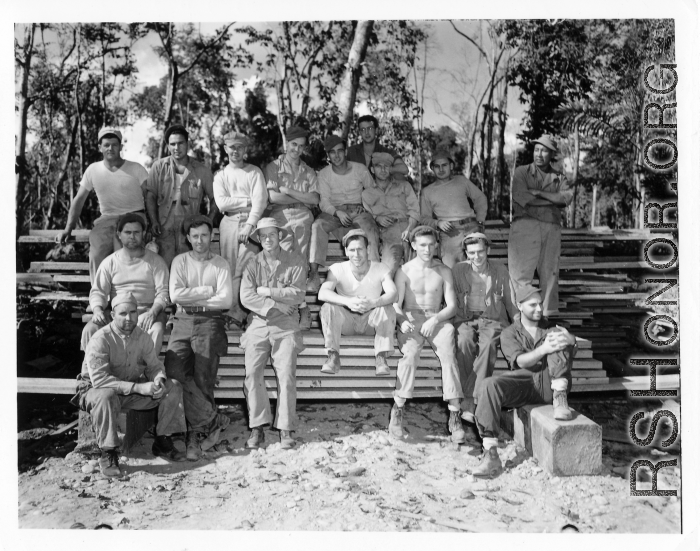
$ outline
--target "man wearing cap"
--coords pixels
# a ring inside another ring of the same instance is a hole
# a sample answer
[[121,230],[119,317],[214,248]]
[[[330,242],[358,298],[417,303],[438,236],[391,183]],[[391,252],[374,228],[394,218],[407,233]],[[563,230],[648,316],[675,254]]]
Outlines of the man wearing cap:
[[164,310],[168,303],[168,287],[169,271],[162,258],[157,254],[145,248],[143,243],[145,230],[145,219],[138,214],[129,213],[119,218],[116,233],[122,247],[104,259],[98,270],[89,295],[89,303],[93,313],[92,319],[84,327],[81,339],[81,350],[86,350],[89,340],[96,331],[111,321],[110,313],[106,309],[108,302],[119,293],[132,292],[138,304],[138,326],[150,335],[157,351],[161,350],[166,319]]
[[453,321],[457,337],[457,360],[461,385],[464,396],[461,404],[462,418],[474,424],[475,402],[484,379],[491,376],[494,370],[501,331],[510,324],[518,311],[514,303],[512,285],[507,268],[503,264],[489,261],[490,242],[486,235],[480,232],[474,232],[465,237],[463,244],[467,260],[456,264],[452,269],[457,298],[457,311]]
[[435,352],[441,364],[443,400],[448,401],[449,417],[448,427],[454,442],[463,444],[466,436],[462,426],[459,406],[463,395],[460,384],[455,354],[454,329],[450,321],[456,311],[456,301],[451,270],[433,258],[438,243],[435,229],[425,226],[419,226],[411,233],[411,246],[416,252],[416,257],[399,268],[394,277],[399,297],[394,305],[398,327],[397,338],[403,356],[398,364],[396,385],[389,427],[390,435],[398,439],[404,437],[403,422],[405,401],[413,396],[416,372],[424,342],[428,342]]
[[318,174],[320,189],[320,207],[322,212],[313,223],[310,251],[310,270],[307,290],[314,292],[319,289],[320,281],[318,274],[318,266],[326,264],[329,234],[333,233],[340,239],[352,228],[362,228],[369,243],[369,260],[379,261],[379,239],[378,230],[373,218],[362,206],[362,192],[372,184],[372,177],[364,165],[346,160],[346,145],[344,139],[331,134],[323,143],[331,164],[323,168]]
[[226,354],[228,343],[223,316],[232,306],[232,284],[229,265],[222,257],[211,252],[210,248],[213,226],[210,218],[199,213],[185,218],[183,226],[186,238],[192,247],[191,251],[176,256],[172,263],[170,274],[170,298],[177,308],[164,362],[167,375],[180,382],[183,388],[184,407],[188,428],[186,443],[188,460],[198,460],[202,453],[217,443],[219,433],[229,424],[229,417],[217,412],[214,394],[220,357]]
[[318,296],[319,301],[324,301],[320,314],[323,334],[328,357],[321,370],[324,374],[337,374],[341,366],[339,354],[341,335],[375,334],[374,344],[376,376],[389,376],[390,372],[386,359],[393,354],[394,348],[393,340],[395,323],[395,313],[392,305],[397,295],[390,269],[384,264],[369,259],[367,250],[369,241],[364,231],[357,229],[349,231],[344,237],[342,243],[349,260],[330,266],[326,279],[320,289]]
[[[297,308],[304,300],[307,271],[305,260],[295,251],[287,251],[280,247],[280,241],[286,237],[288,232],[280,226],[274,218],[263,218],[258,223],[254,235],[263,248],[246,267],[241,284],[241,301],[251,312],[249,324],[240,341],[240,345],[245,351],[245,381],[244,388],[248,407],[251,435],[245,446],[252,449],[258,448],[264,443],[264,426],[270,424],[280,431],[281,448],[289,449],[296,445],[292,433],[297,426],[296,405],[296,367],[297,355],[304,347],[299,326]],[[277,409],[273,418],[264,378],[266,366],[271,357],[277,381]]]
[[[320,197],[318,178],[315,171],[300,159],[307,142],[308,131],[298,126],[292,126],[287,129],[285,136],[287,145],[285,153],[265,167],[265,174],[270,201],[269,215],[277,220],[279,226],[287,230],[289,234],[280,245],[287,251],[296,250],[308,263],[311,232],[314,217],[311,208],[319,203]],[[310,314],[308,308],[304,302],[300,308],[300,327],[304,330],[310,328]]]
[[100,211],[100,216],[94,223],[89,235],[89,271],[91,285],[95,280],[95,276],[102,261],[121,246],[116,236],[117,222],[120,216],[129,213],[139,213],[146,223],[144,204],[145,185],[148,175],[146,169],[140,164],[126,160],[121,157],[122,145],[122,134],[117,128],[107,127],[101,129],[98,134],[98,145],[104,159],[91,164],[86,170],[80,183],[80,187],[71,204],[65,229],[55,239],[60,243],[66,242],[79,221],[80,215],[86,200],[92,190],[97,194]]
[[213,185],[213,177],[211,171],[207,166],[188,155],[188,132],[183,125],[173,125],[166,130],[165,136],[170,156],[154,161],[148,176],[146,202],[152,230],[159,248],[159,253],[170,268],[174,256],[188,251],[187,242],[182,229],[183,220],[190,215],[199,214],[202,200],[206,195],[209,205],[209,216],[212,222],[218,213],[218,208],[214,200]]
[[363,115],[358,120],[358,128],[362,141],[356,145],[350,146],[347,150],[347,157],[348,161],[362,163],[371,171],[373,166],[374,160],[373,155],[376,153],[384,153],[388,154],[393,158],[390,167],[390,173],[395,176],[396,180],[404,180],[409,171],[403,160],[395,151],[380,144],[377,137],[379,122],[373,115]]
[[163,364],[159,359],[150,337],[137,324],[138,311],[137,300],[132,292],[124,292],[112,297],[112,308],[113,320],[94,334],[88,345],[80,379],[79,391],[76,397],[80,408],[90,414],[101,456],[99,462],[102,474],[106,476],[120,476],[119,456],[118,418],[121,411],[129,409],[142,410],[157,408],[156,438],[152,447],[152,454],[177,461],[184,459],[184,454],[175,448],[170,436],[186,430],[181,387],[177,381],[167,378]]
[[439,149],[432,155],[431,166],[437,180],[423,190],[421,200],[421,223],[440,230],[440,251],[443,262],[451,268],[458,262],[464,260],[462,241],[467,234],[476,231],[483,231],[483,225],[486,219],[488,203],[485,194],[475,185],[461,174],[453,174],[454,162],[449,152],[444,149]]
[[501,408],[516,408],[531,404],[546,404],[553,401],[553,418],[563,421],[570,420],[574,417],[568,406],[567,393],[571,383],[571,366],[577,349],[575,337],[564,328],[550,324],[542,315],[542,295],[540,290],[530,285],[526,285],[516,290],[516,302],[521,315],[507,328],[502,333],[500,339],[501,348],[511,370],[503,374],[485,379],[479,392],[475,415],[478,429],[483,440],[484,454],[480,463],[471,473],[477,477],[494,477],[501,473],[502,467],[497,450]]
[[551,164],[558,150],[555,140],[548,134],[534,141],[533,163],[519,167],[514,171],[512,187],[513,205],[513,220],[510,230],[508,246],[508,265],[510,276],[516,288],[532,283],[536,268],[543,293],[543,306],[545,317],[558,312],[559,297],[558,292],[559,265],[561,250],[561,231],[562,209],[572,201],[573,193],[563,172],[556,170]]
[[382,152],[374,152],[372,156],[372,168],[374,175],[374,183],[362,192],[363,207],[373,216],[378,227],[381,245],[381,262],[390,267],[393,276],[404,257],[404,244],[408,242],[410,233],[417,224],[420,218],[420,210],[418,200],[412,187],[406,180],[396,180],[391,172],[393,159],[390,154]]
[[250,236],[267,205],[268,196],[262,171],[257,167],[245,162],[248,142],[246,135],[236,132],[231,132],[224,137],[225,150],[229,158],[229,164],[214,176],[214,196],[219,209],[225,215],[220,224],[220,245],[221,255],[229,262],[232,278],[233,305],[228,314],[236,325],[242,328],[246,315],[240,304],[240,281],[245,265],[260,249],[258,245],[249,240]]

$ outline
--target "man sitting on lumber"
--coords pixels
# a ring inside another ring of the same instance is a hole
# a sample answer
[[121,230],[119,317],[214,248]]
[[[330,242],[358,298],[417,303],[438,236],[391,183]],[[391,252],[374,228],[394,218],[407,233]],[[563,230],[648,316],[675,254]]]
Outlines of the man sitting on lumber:
[[573,415],[568,406],[567,395],[571,382],[571,366],[577,349],[575,337],[562,327],[552,325],[543,317],[542,296],[540,289],[527,285],[516,290],[516,302],[521,314],[501,335],[501,348],[511,370],[502,375],[491,377],[485,380],[479,393],[475,414],[477,427],[483,439],[484,454],[480,463],[471,473],[477,477],[496,477],[502,472],[502,466],[497,450],[501,408],[516,408],[531,404],[545,404],[553,401],[555,419],[564,421],[573,419]]
[[462,425],[459,406],[463,395],[461,388],[455,354],[454,327],[449,321],[456,311],[456,301],[451,270],[433,257],[437,246],[437,232],[428,226],[419,226],[412,231],[411,244],[417,256],[396,271],[395,281],[398,292],[398,298],[394,306],[400,331],[396,334],[403,356],[398,364],[396,388],[394,392],[394,404],[391,411],[389,431],[393,437],[400,438],[404,435],[402,425],[406,400],[413,397],[416,373],[423,345],[426,340],[433,348],[441,364],[443,397],[450,411],[449,428],[453,441],[461,444],[466,440]]
[[369,260],[368,251],[369,241],[365,232],[359,228],[346,233],[342,241],[349,260],[341,263],[336,263],[329,268],[326,279],[319,291],[318,299],[325,302],[320,311],[320,316],[328,358],[320,371],[325,374],[337,374],[341,366],[339,354],[341,335],[375,334],[374,350],[376,359],[376,376],[389,376],[390,372],[386,359],[393,353],[394,345],[395,312],[391,305],[396,300],[396,288],[392,279],[390,269],[380,262]]
[[111,321],[110,313],[106,309],[108,302],[119,293],[132,292],[138,303],[138,325],[152,337],[156,351],[160,352],[166,319],[164,309],[168,303],[168,286],[169,272],[162,257],[143,246],[145,223],[142,217],[137,214],[129,213],[120,218],[117,227],[117,236],[123,247],[108,256],[101,264],[90,292],[89,300],[93,313],[92,320],[84,327],[81,339],[81,350],[86,350],[89,340],[96,331]]
[[119,457],[118,416],[123,409],[145,410],[158,408],[155,440],[152,449],[154,455],[177,461],[184,460],[184,454],[174,447],[170,434],[185,432],[186,428],[183,405],[182,388],[178,382],[166,377],[164,365],[159,359],[149,336],[137,325],[138,307],[135,296],[129,292],[116,295],[112,300],[113,321],[94,334],[88,345],[81,375],[82,382],[77,397],[79,407],[90,414],[101,454],[99,462],[102,474],[106,476],[120,476]]

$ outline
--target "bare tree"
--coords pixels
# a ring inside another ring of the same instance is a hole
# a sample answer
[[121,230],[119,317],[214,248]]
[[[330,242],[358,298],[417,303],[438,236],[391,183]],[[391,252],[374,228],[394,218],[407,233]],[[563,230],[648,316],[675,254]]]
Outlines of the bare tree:
[[342,123],[342,134],[343,140],[347,138],[353,118],[353,112],[361,75],[362,71],[362,65],[364,61],[371,35],[374,22],[370,20],[357,21],[352,44],[348,57],[348,61],[339,90],[338,97],[338,106]]

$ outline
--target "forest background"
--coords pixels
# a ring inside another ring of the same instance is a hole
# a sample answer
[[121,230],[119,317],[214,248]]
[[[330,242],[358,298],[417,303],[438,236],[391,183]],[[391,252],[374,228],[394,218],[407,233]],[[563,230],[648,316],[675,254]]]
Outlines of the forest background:
[[[531,139],[547,132],[560,140],[559,164],[576,190],[566,218],[567,227],[608,226],[612,228],[642,227],[644,203],[668,196],[675,174],[648,171],[642,161],[644,144],[663,129],[644,126],[644,106],[652,101],[662,104],[675,102],[675,93],[654,97],[643,84],[644,68],[660,61],[675,62],[674,20],[641,19],[637,20],[319,21],[205,24],[145,23],[15,24],[15,123],[16,232],[64,227],[70,203],[88,164],[100,160],[96,136],[101,126],[112,125],[125,129],[127,158],[149,165],[164,154],[163,129],[178,122],[190,129],[193,153],[216,171],[228,162],[220,138],[232,129],[247,133],[253,142],[248,161],[262,167],[284,150],[283,130],[293,123],[305,126],[312,132],[304,159],[317,170],[326,163],[321,143],[330,132],[345,136],[352,143],[359,141],[355,121],[367,112],[380,119],[380,141],[395,147],[409,166],[411,182],[418,193],[434,180],[429,168],[430,154],[438,145],[451,149],[459,171],[479,186],[489,198],[489,219],[511,220],[510,184],[513,167],[532,161]],[[85,228],[97,217],[97,203],[93,193],[80,219]],[[648,122],[675,124],[675,110],[670,109],[661,122],[654,112]],[[672,153],[656,147],[657,162],[672,158]],[[662,89],[656,75],[651,74],[649,82]]]

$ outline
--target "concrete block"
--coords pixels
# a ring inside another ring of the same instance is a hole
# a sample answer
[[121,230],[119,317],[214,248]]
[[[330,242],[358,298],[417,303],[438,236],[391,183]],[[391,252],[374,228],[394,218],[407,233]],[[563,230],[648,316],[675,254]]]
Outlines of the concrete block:
[[504,416],[504,428],[510,432],[518,445],[528,450],[537,460],[541,467],[556,476],[597,475],[602,469],[602,427],[578,412],[574,411],[574,418],[570,421],[558,421],[553,418],[553,405],[530,405],[513,410]]

